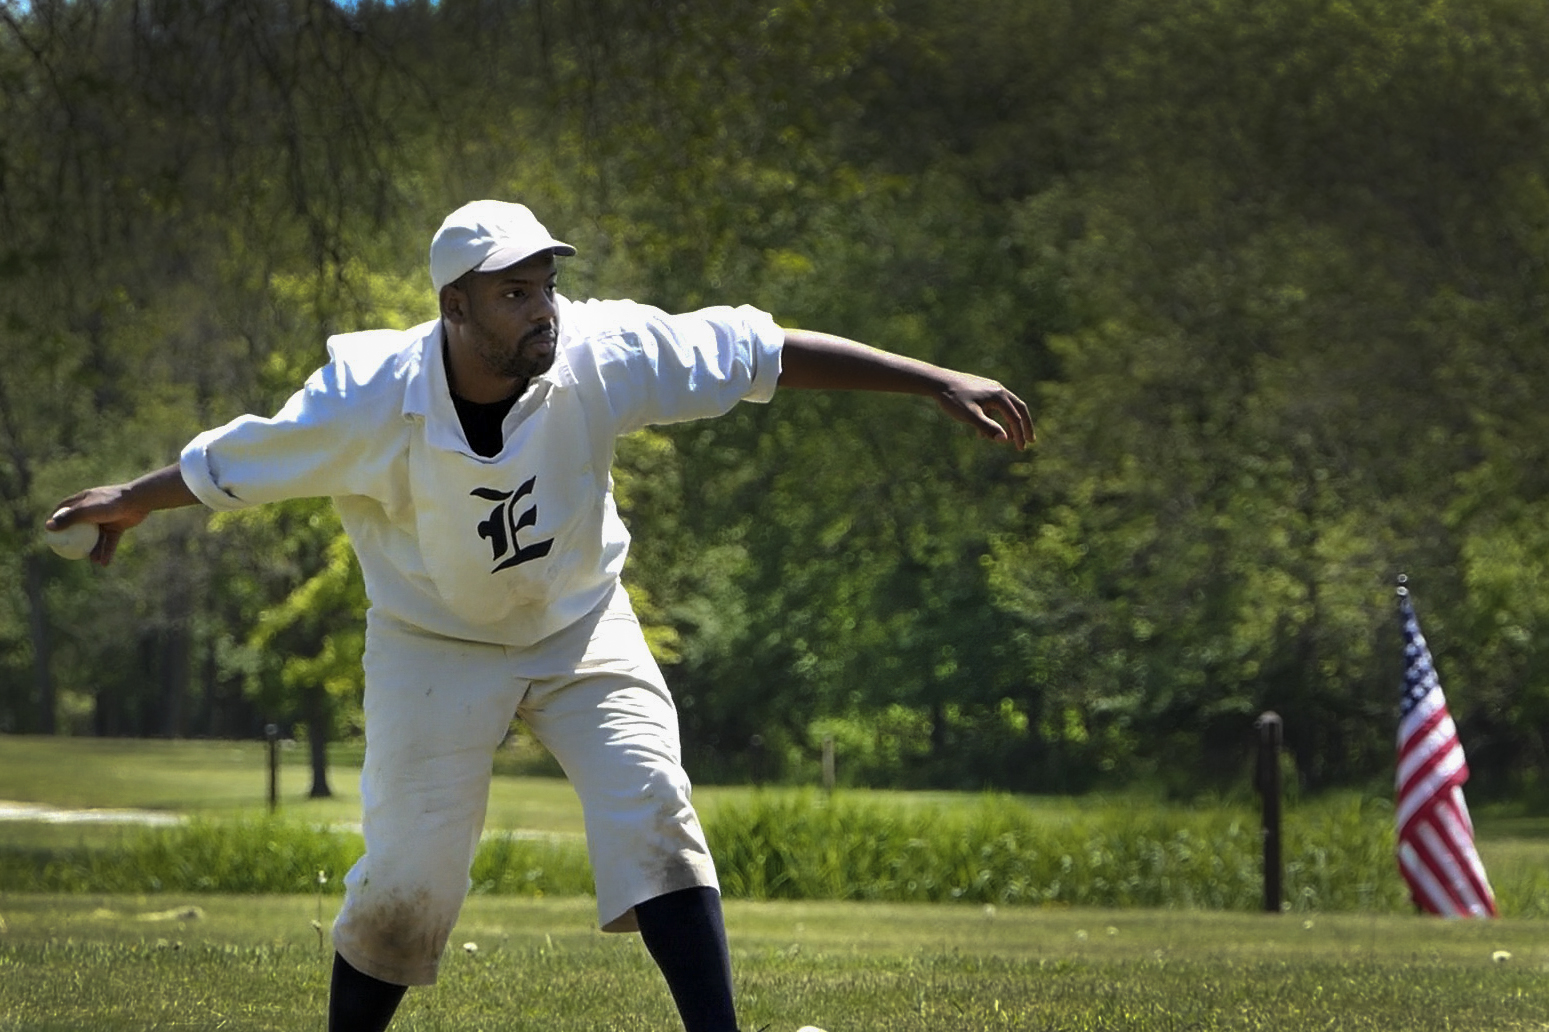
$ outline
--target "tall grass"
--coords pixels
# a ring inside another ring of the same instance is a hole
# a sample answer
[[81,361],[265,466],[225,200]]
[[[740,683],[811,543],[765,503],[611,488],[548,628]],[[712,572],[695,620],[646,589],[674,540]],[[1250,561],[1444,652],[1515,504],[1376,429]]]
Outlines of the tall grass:
[[261,893],[306,893],[333,886],[364,849],[358,835],[323,825],[294,823],[278,819],[252,818],[225,821],[197,820],[171,827],[146,828],[127,832],[113,845],[103,848],[80,846],[56,850],[0,851],[0,886],[11,891],[129,893],[182,892]]
[[526,838],[509,835],[497,835],[485,839],[478,850],[471,872],[472,891],[481,894],[532,896],[584,895],[593,891],[592,873],[583,843],[578,840],[544,837]]
[[[821,899],[1168,907],[1253,911],[1263,906],[1262,851],[1258,816],[1249,810],[1220,805],[1200,810],[1109,804],[1064,815],[1042,814],[1007,798],[987,798],[971,808],[909,809],[856,805],[838,797],[770,795],[743,809],[718,811],[708,831],[728,895],[757,899]],[[1287,902],[1293,910],[1400,910],[1405,890],[1393,872],[1391,819],[1369,803],[1346,802],[1328,809],[1290,817],[1284,833]]]
[[[918,805],[808,793],[756,792],[706,814],[707,832],[727,897],[757,900],[829,900],[1179,908],[1256,911],[1263,903],[1260,831],[1257,812],[1239,806],[1171,807],[1119,800],[1048,811],[1009,797],[987,797],[970,804]],[[208,821],[128,833],[111,847],[21,851],[0,849],[0,890],[37,892],[111,892],[333,893],[363,847],[359,835],[327,826],[267,818]],[[1384,802],[1348,798],[1300,806],[1288,813],[1283,834],[1285,908],[1300,912],[1408,912],[1408,898],[1394,864],[1391,808]],[[470,873],[475,894],[554,896],[587,894],[593,887],[583,842],[567,837],[499,835],[485,839]],[[1549,917],[1549,875],[1528,855],[1494,876],[1503,914]]]
[[[0,888],[7,891],[133,893],[179,892],[250,893],[339,893],[342,876],[364,851],[360,834],[325,825],[274,818],[241,818],[226,821],[198,820],[172,827],[147,828],[127,833],[106,849],[82,846],[56,850],[0,850]],[[471,874],[474,892],[532,896],[586,894],[593,886],[583,843],[559,838],[500,835],[488,837],[478,852]]]

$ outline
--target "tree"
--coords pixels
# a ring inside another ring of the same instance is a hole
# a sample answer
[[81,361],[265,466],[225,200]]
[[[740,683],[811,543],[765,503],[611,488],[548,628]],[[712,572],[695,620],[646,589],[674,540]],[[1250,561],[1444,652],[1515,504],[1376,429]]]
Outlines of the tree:
[[[310,272],[313,304],[300,314],[311,328],[352,302],[343,256],[359,251],[379,222],[391,185],[384,158],[395,145],[394,121],[384,102],[383,59],[339,8],[322,0],[204,5],[146,5],[96,0],[88,3],[4,4],[0,64],[8,84],[0,107],[7,157],[0,164],[4,349],[9,359],[0,386],[5,455],[0,481],[5,531],[20,558],[35,687],[20,726],[52,731],[57,716],[45,558],[35,543],[43,506],[90,479],[123,477],[161,462],[211,417],[262,406],[268,398],[255,371],[295,347],[284,335],[295,327],[269,317],[277,273]],[[200,569],[188,563],[141,566],[130,552],[116,575],[142,580],[135,598],[164,602],[141,623],[151,638],[141,651],[161,656],[146,669],[163,683],[163,718],[142,729],[181,733],[179,709],[190,680]],[[316,355],[316,335],[301,345]]]

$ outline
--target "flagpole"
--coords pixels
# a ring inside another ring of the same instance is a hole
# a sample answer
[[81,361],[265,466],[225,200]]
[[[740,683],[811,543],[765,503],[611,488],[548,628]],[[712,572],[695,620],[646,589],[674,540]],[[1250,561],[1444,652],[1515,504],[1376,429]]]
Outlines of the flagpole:
[[[1403,604],[1409,593],[1407,586],[1408,579],[1407,574],[1400,572],[1396,577],[1396,584],[1395,593],[1397,606],[1402,615]],[[1422,914],[1426,912],[1418,897],[1411,893],[1411,904],[1416,914]]]

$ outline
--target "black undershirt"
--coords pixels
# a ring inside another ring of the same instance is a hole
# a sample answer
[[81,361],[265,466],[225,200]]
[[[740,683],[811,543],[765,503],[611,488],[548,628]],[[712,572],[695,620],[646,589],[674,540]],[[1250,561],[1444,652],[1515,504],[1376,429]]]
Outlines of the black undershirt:
[[475,453],[483,457],[495,457],[503,449],[503,421],[518,399],[514,396],[491,403],[478,403],[465,400],[452,391],[451,397],[468,444]]

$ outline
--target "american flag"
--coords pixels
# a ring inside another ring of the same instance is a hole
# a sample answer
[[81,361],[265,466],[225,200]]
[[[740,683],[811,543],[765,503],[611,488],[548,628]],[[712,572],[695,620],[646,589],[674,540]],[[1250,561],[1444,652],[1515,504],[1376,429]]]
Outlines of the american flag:
[[1461,788],[1470,772],[1407,589],[1399,587],[1399,607],[1405,642],[1404,687],[1397,740],[1396,813],[1399,865],[1416,905],[1425,911],[1446,916],[1497,917],[1495,899],[1474,844],[1473,828]]

